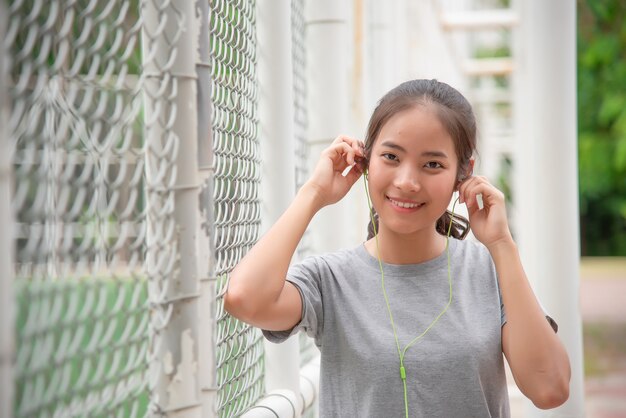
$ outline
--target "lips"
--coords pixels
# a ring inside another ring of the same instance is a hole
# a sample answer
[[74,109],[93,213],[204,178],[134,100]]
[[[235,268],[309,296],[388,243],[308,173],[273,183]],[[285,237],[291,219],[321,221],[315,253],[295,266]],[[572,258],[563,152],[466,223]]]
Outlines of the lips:
[[402,200],[395,199],[388,196],[387,195],[387,200],[393,205],[400,208],[407,209],[415,209],[420,207],[424,205],[424,203],[420,203],[412,201]]

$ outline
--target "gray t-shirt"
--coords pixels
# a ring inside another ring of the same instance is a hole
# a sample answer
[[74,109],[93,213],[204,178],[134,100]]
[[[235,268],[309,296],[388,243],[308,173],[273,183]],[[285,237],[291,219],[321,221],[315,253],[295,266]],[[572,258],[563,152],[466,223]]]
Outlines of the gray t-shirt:
[[[320,417],[405,417],[404,392],[399,370],[399,356],[382,290],[378,260],[370,255],[362,244],[355,248],[308,258],[290,268],[287,279],[299,289],[303,304],[302,321],[291,330],[280,332],[263,331],[271,342],[280,342],[299,331],[304,331],[314,339],[321,352],[320,391]],[[447,311],[424,337],[407,349],[404,362],[407,378],[409,417],[509,417],[510,413],[501,342],[501,327],[506,321],[493,262],[486,248],[476,241],[461,241],[450,238],[449,245],[452,285],[452,302]],[[400,350],[424,331],[443,309],[449,300],[448,259],[445,250],[439,257],[424,263],[413,265],[392,265],[383,263],[385,286],[398,335]]]

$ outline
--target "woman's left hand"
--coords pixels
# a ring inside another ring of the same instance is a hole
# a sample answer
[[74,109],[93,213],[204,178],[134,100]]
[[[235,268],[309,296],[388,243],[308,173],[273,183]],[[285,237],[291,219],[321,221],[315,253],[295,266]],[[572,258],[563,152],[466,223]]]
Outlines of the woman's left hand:
[[[459,203],[465,203],[468,211],[470,224],[471,229],[475,237],[487,247],[498,243],[504,240],[508,241],[512,239],[511,234],[509,229],[505,205],[505,197],[503,193],[495,187],[483,176],[472,176],[463,182],[459,188]],[[478,194],[482,195],[483,209],[479,208],[477,197]]]

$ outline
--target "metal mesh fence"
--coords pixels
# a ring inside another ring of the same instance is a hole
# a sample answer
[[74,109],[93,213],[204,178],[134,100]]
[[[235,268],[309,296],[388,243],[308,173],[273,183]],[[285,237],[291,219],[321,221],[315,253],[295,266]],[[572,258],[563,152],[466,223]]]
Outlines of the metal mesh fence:
[[[16,345],[14,413],[15,417],[138,416],[167,414],[158,375],[168,372],[162,368],[163,336],[172,325],[178,300],[196,295],[180,292],[180,237],[175,214],[180,137],[176,125],[181,108],[176,101],[190,75],[177,71],[177,43],[192,17],[180,8],[181,2],[166,0],[0,0],[6,4],[8,24],[0,53],[8,59],[8,99],[11,109],[7,126],[14,177],[11,204],[15,219],[15,259]],[[263,344],[260,332],[224,314],[222,299],[230,271],[258,238],[260,223],[259,179],[260,163],[257,124],[256,34],[254,1],[207,0],[209,5],[213,182],[205,199],[212,207],[216,293],[215,353],[216,360],[217,386],[216,414],[225,418],[238,415],[263,396]],[[304,0],[293,0],[295,112],[297,139],[296,183],[298,187],[307,179],[307,159],[305,97]],[[303,341],[303,354],[312,344]],[[306,240],[299,253],[306,254]]]
[[[141,46],[143,25],[139,0],[117,1],[7,0],[8,26],[2,53],[9,57],[9,99],[11,110],[8,129],[12,147],[14,179],[12,206],[15,217],[17,341],[15,404],[15,417],[144,416],[148,409],[149,318],[148,283],[145,267],[147,245],[147,201],[150,185],[146,184],[146,153],[151,153],[150,166],[161,174],[161,189],[165,189],[174,174],[171,163],[177,141],[163,134],[167,141],[160,154],[144,140],[144,128],[158,122],[144,120],[142,55]],[[159,245],[167,246],[173,239],[168,220],[171,210],[165,195],[159,207],[152,198],[150,211],[159,211],[151,228],[162,232]],[[171,258],[161,256],[157,271],[165,277],[171,272]],[[171,84],[162,88],[162,102],[168,102],[174,93]],[[166,1],[157,8],[167,9]]]
[[260,161],[257,126],[257,112],[255,2],[251,0],[234,2],[215,0],[210,2],[210,26],[212,85],[212,120],[214,151],[214,180],[215,236],[217,290],[217,382],[219,387],[217,409],[219,416],[236,416],[257,401],[264,394],[263,372],[264,366],[262,337],[259,330],[248,326],[225,314],[223,307],[223,295],[226,289],[229,272],[258,238],[260,223],[259,181]]

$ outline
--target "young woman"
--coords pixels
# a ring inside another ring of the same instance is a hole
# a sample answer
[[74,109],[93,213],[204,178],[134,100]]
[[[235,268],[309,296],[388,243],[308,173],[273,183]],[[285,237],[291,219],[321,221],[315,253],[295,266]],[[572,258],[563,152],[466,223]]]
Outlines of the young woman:
[[[535,297],[521,265],[518,252],[508,227],[503,194],[484,178],[472,176],[473,159],[476,143],[476,124],[470,104],[457,90],[436,80],[411,80],[400,85],[382,97],[370,120],[365,143],[340,135],[323,153],[310,179],[299,191],[288,209],[233,270],[224,303],[228,313],[263,330],[267,338],[278,343],[301,329],[311,335],[321,350],[320,417],[506,417],[510,415],[502,352],[506,357],[519,389],[540,408],[554,408],[568,399],[570,372],[568,356]],[[354,248],[309,258],[290,267],[291,258],[309,222],[319,210],[340,200],[365,172],[374,212],[368,240]],[[455,191],[459,191],[459,202],[467,205],[470,222],[446,210]],[[463,240],[469,226],[477,240]],[[348,166],[353,166],[346,176],[341,175]]]

